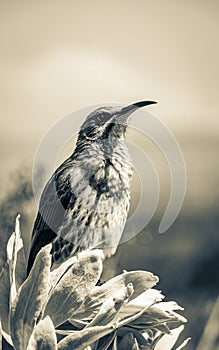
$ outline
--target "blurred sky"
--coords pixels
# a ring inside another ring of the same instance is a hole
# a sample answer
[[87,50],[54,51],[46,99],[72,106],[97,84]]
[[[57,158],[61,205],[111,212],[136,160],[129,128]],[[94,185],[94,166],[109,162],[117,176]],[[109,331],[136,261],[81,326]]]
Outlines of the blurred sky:
[[0,0],[0,35],[1,39],[0,52],[0,105],[1,127],[0,132],[1,154],[1,197],[9,187],[10,181],[9,174],[22,164],[31,164],[36,150],[42,136],[55,121],[75,109],[96,103],[113,102],[128,103],[144,99],[155,99],[159,104],[148,107],[148,111],[163,121],[174,134],[180,144],[185,157],[189,174],[191,201],[194,193],[196,205],[211,202],[215,192],[217,168],[216,161],[216,151],[218,147],[218,129],[219,125],[218,112],[219,99],[217,98],[219,53],[218,44],[219,25],[218,20],[219,1],[213,0],[205,0],[179,1],[175,0],[159,1],[64,1],[4,1]]

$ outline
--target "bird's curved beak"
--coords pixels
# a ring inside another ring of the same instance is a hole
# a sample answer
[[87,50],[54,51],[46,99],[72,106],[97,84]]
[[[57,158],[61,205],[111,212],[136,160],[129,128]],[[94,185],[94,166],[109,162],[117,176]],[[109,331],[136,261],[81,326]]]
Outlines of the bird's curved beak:
[[141,108],[148,105],[154,104],[158,103],[154,101],[140,101],[138,102],[137,102],[122,108],[122,113],[128,113],[130,111],[131,113],[135,110],[139,108]]
[[158,103],[154,101],[140,101],[138,102],[137,102],[127,106],[121,108],[119,115],[119,119],[124,122],[128,120],[129,116],[136,110],[145,106],[153,104],[154,104]]
[[135,106],[136,108],[140,108],[145,106],[147,105],[154,104],[158,103],[155,101],[141,101],[134,103],[129,106]]

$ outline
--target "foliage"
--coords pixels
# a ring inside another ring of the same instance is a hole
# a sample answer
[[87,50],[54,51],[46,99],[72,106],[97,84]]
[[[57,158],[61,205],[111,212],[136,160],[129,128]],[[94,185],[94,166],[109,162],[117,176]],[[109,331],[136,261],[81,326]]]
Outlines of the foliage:
[[[7,247],[7,259],[0,273],[0,282],[1,294],[0,307],[1,325],[0,330],[5,340],[17,350],[49,349],[102,350],[136,350],[140,349],[151,350],[172,349],[184,327],[186,319],[175,311],[183,310],[176,302],[163,302],[164,297],[161,292],[153,288],[159,281],[158,277],[147,271],[126,271],[101,285],[97,285],[101,276],[103,265],[103,253],[100,249],[83,252],[65,262],[56,269],[51,270],[51,244],[45,246],[38,254],[29,276],[26,279],[26,271],[23,248],[23,244],[20,234],[19,217],[16,218],[15,231],[9,239]],[[176,349],[181,349],[185,347],[189,339]]]

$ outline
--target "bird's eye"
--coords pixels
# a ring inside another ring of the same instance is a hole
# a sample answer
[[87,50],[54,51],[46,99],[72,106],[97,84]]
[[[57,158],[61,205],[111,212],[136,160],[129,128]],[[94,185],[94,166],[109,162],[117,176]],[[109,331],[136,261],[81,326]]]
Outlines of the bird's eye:
[[90,140],[94,140],[98,137],[101,132],[101,128],[98,126],[90,126],[86,128],[83,133],[86,138]]
[[95,128],[96,127],[89,127],[84,130],[84,135],[85,133],[86,138],[90,139],[94,139],[96,135]]

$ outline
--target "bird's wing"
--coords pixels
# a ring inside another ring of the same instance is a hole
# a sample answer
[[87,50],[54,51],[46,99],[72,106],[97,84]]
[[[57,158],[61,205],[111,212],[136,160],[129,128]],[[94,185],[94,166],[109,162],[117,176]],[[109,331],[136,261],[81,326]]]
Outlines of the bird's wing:
[[70,198],[73,196],[69,182],[69,178],[66,176],[62,181],[58,181],[58,183],[55,175],[53,175],[45,187],[41,196],[37,218],[36,219],[34,225],[32,238],[34,238],[34,234],[38,231],[41,231],[45,229],[52,229],[55,233],[61,224],[64,216],[65,211],[69,203]]
[[101,182],[105,175],[104,168],[104,160],[98,159],[95,163],[91,158],[87,157],[86,161],[82,162],[75,162],[74,166],[69,171],[71,191],[72,195],[69,201],[65,211],[62,223],[57,234],[74,245],[74,252],[80,246],[81,240],[92,225],[93,215],[96,214],[97,209],[100,198],[98,194],[97,187],[93,185],[94,180],[92,180],[94,173],[96,176],[95,181],[102,183]]
[[68,167],[66,167],[66,162],[60,166],[52,176],[46,185],[41,196],[38,213],[35,221],[33,229],[31,246],[28,263],[28,268],[30,269],[37,254],[42,247],[51,242],[55,238],[59,227],[62,223],[65,213],[65,211],[68,206],[70,199],[74,202],[74,196],[72,192],[71,193],[70,177],[68,173]]

